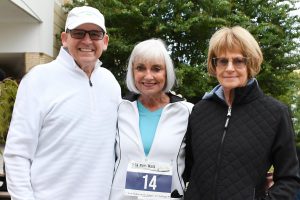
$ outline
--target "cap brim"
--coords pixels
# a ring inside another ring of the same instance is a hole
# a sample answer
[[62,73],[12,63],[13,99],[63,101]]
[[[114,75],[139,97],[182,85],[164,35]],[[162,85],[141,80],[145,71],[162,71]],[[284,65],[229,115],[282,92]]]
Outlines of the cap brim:
[[99,24],[99,20],[90,19],[88,20],[83,20],[85,21],[79,20],[75,21],[74,23],[70,24],[65,28],[68,29],[74,29],[83,24],[89,23],[94,24],[98,26],[105,32],[106,32],[106,29],[104,25],[100,23]]

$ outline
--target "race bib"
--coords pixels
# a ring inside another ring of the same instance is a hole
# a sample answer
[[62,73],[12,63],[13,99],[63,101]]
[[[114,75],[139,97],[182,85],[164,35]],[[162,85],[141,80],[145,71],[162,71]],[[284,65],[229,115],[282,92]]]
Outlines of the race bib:
[[170,199],[172,180],[172,168],[171,164],[159,162],[145,161],[130,161],[127,169],[125,189],[125,194],[131,196],[135,196],[142,200],[151,200]]

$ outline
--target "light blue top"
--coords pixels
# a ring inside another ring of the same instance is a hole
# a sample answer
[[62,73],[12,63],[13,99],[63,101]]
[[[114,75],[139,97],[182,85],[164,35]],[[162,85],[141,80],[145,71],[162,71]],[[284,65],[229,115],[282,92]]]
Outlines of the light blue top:
[[145,154],[148,155],[150,151],[151,146],[153,142],[157,126],[162,112],[162,108],[159,109],[154,111],[153,112],[144,107],[142,103],[138,100],[137,103],[137,105],[139,113],[139,126]]

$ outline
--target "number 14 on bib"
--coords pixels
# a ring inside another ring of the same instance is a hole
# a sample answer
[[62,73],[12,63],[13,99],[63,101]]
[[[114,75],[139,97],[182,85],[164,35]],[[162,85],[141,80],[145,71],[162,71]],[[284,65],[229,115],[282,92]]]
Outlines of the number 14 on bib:
[[171,165],[163,164],[163,170],[161,170],[162,163],[144,162],[131,161],[128,165],[127,173],[126,175],[125,194],[130,196],[143,197],[153,199],[169,199],[170,197],[172,181],[172,170]]

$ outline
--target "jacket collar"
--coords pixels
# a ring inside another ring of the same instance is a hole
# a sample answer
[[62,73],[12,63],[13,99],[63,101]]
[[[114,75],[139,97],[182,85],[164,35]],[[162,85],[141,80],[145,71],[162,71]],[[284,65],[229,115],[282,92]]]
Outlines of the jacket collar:
[[[128,100],[132,102],[137,100],[140,95],[141,94],[132,93],[134,92],[130,92],[126,94],[123,98],[123,99]],[[170,100],[170,103],[179,102],[179,101],[183,101],[186,100],[182,98],[171,93],[171,92],[167,92],[169,93],[165,93],[169,96]]]
[[[65,66],[69,68],[77,70],[81,69],[76,63],[74,59],[69,53],[67,48],[63,47],[61,47],[60,50],[59,55],[58,53],[57,59],[61,61],[59,62],[65,63],[64,67]],[[99,59],[96,62],[95,68],[101,67],[102,63]]]
[[[234,89],[234,96],[233,105],[236,104],[241,104],[248,103],[263,95],[263,93],[260,88],[256,79],[254,78],[253,78],[248,81],[247,85],[243,87],[239,87]],[[205,94],[203,97],[203,99],[217,99],[222,101],[225,102],[224,94],[223,93],[223,89],[221,85],[217,85],[211,92]]]

